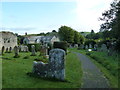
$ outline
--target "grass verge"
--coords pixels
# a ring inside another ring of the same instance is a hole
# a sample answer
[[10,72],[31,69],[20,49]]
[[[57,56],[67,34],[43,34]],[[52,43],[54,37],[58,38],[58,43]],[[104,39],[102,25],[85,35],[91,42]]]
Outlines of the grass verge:
[[26,53],[22,52],[21,54],[20,52],[20,57],[18,58],[13,58],[14,54],[12,53],[5,53],[2,60],[2,87],[5,88],[80,88],[81,86],[81,80],[82,74],[81,65],[79,60],[76,56],[76,55],[72,53],[68,53],[67,57],[66,55],[66,59],[65,63],[66,62],[65,66],[66,70],[66,80],[70,82],[65,82],[53,81],[45,79],[33,77],[31,77],[25,74],[32,71],[33,60],[37,58],[41,58],[40,57],[38,52],[36,56],[31,56],[30,57],[31,53]]
[[[118,77],[119,73],[118,75],[119,66],[118,68],[118,63],[119,59],[118,61],[119,58],[115,56],[107,56],[107,54],[103,52],[94,52],[96,51],[89,52],[85,50],[78,50],[75,48],[69,49],[71,51],[78,52],[83,54],[89,57],[92,61],[93,62],[97,65],[98,69],[99,67],[100,69],[106,77],[107,78],[108,78],[111,88],[118,88]],[[117,71],[114,70],[115,68],[116,70]]]

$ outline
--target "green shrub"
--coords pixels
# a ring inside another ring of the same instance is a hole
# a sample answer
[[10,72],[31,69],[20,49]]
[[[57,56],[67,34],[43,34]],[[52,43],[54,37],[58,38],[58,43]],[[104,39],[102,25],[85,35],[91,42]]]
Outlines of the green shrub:
[[27,56],[23,57],[23,59],[28,59],[29,57],[30,56]]
[[68,43],[66,42],[62,41],[60,42],[54,42],[53,47],[54,48],[58,48],[62,49],[67,52]]
[[84,45],[88,45],[91,44],[92,46],[93,48],[96,43],[96,41],[92,40],[86,40]]
[[31,46],[34,45],[35,45],[35,51],[39,51],[41,47],[41,45],[36,43],[32,44],[29,44],[27,45],[30,52],[31,52]]

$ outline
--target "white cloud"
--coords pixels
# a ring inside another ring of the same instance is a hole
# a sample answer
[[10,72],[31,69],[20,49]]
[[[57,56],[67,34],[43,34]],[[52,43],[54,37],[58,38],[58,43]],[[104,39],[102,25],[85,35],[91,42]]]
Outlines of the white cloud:
[[90,31],[92,29],[98,31],[99,31],[100,26],[101,22],[97,20],[99,19],[98,18],[103,14],[101,13],[105,11],[103,10],[108,10],[110,6],[110,3],[114,0],[77,0],[76,2],[77,6],[75,10],[73,11],[77,14],[78,22],[79,23],[81,24],[78,26],[84,27],[81,29],[84,29],[83,32],[84,30],[87,31],[85,30]]

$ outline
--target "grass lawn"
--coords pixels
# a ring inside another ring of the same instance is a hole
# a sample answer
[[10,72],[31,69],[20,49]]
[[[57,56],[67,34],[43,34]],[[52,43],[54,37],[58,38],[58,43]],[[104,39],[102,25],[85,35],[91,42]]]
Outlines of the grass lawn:
[[[23,52],[24,53],[20,53],[20,57],[18,58],[13,58],[14,54],[12,53],[5,53],[4,57],[3,55],[2,64],[2,87],[5,88],[80,88],[81,86],[81,79],[82,75],[81,64],[79,60],[76,56],[76,55],[72,53],[68,53],[68,55],[66,57],[66,68],[65,66],[66,72],[66,80],[70,82],[68,82],[52,81],[40,78],[35,77],[31,77],[26,74],[27,73],[32,71],[33,59],[34,61],[34,59],[39,57],[38,55],[36,56],[30,56],[31,53],[27,53]],[[26,56],[30,57],[27,59],[22,59]]]
[[[120,58],[115,56],[107,56],[107,54],[103,52],[99,52],[94,51],[90,52],[90,56],[89,54],[87,55],[92,61],[93,62],[97,65],[106,77],[106,79],[107,77],[111,85],[111,88],[118,88],[118,71],[119,67],[118,66],[118,61],[120,61]],[[85,50],[78,50],[75,48],[69,50],[76,52],[79,52],[85,55],[87,54],[85,53],[89,53]],[[118,69],[116,69],[117,67]]]

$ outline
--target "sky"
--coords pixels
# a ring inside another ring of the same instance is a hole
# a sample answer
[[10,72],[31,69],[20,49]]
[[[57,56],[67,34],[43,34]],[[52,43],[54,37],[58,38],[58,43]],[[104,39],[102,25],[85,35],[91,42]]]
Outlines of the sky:
[[59,31],[58,30],[59,28],[64,25],[68,26],[74,29],[79,32],[85,31],[89,32],[93,29],[96,33],[97,32],[99,31],[100,25],[102,22],[97,19],[102,16],[101,15],[103,14],[101,13],[110,8],[110,3],[114,0],[43,0],[34,0],[34,2],[31,0],[23,0],[25,1],[20,0],[14,1],[16,0],[2,0],[2,2],[0,4],[0,31],[9,31],[23,35],[26,31],[29,34],[35,34],[45,32],[45,33],[50,32],[53,30]]

